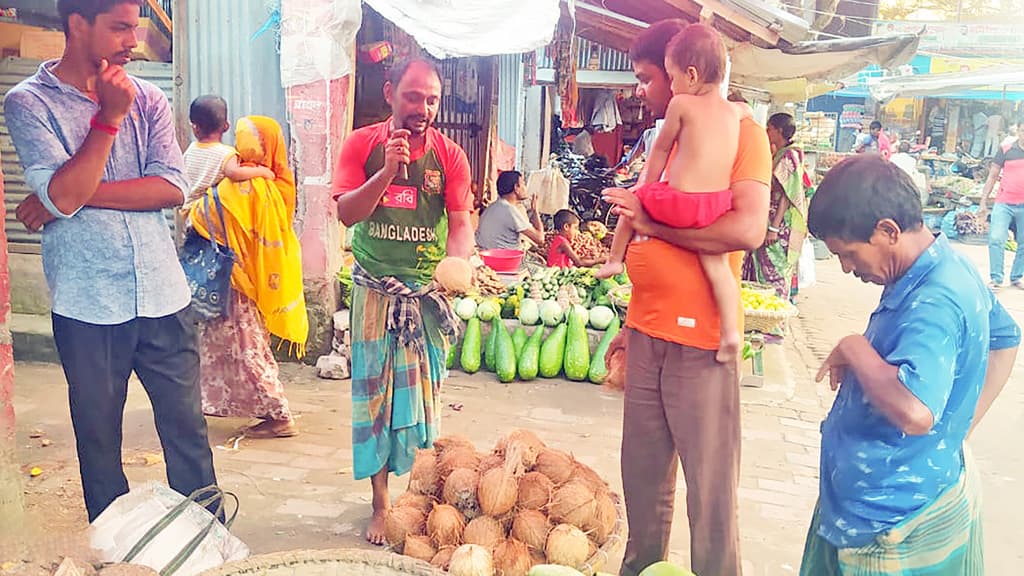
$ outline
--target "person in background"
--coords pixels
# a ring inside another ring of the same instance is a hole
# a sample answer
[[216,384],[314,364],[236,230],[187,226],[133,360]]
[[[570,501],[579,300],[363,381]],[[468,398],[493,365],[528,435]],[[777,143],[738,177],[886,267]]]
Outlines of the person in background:
[[833,167],[818,188],[809,208],[810,231],[838,256],[843,269],[865,282],[885,286],[864,333],[842,338],[819,369],[817,381],[827,378],[837,398],[821,428],[820,493],[804,547],[800,576],[926,576],[984,574],[980,479],[965,441],[998,396],[1012,372],[1021,336],[1020,329],[984,283],[973,264],[941,235],[935,237],[924,225],[919,194],[910,178],[898,168],[875,157],[853,157]]
[[195,99],[190,106],[190,121],[196,141],[190,144],[184,153],[185,173],[191,185],[191,189],[185,208],[189,209],[198,200],[204,197],[209,188],[215,186],[225,177],[235,182],[242,182],[257,178],[273,180],[275,175],[271,169],[263,165],[253,166],[241,165],[236,148],[222,143],[224,133],[230,129],[226,103],[221,97],[213,95],[204,95]]
[[989,174],[984,187],[979,205],[978,218],[984,220],[988,213],[988,202],[989,198],[998,181],[999,188],[991,214],[991,223],[989,233],[990,288],[997,290],[1002,286],[1004,277],[1004,253],[1011,223],[1018,242],[1018,247],[1011,267],[1010,276],[1011,285],[1024,290],[1024,240],[1024,208],[1024,131],[1020,130],[1018,122],[1017,139],[1008,145],[1004,144],[997,153],[991,164]]
[[278,123],[268,117],[251,116],[238,119],[235,132],[237,156],[240,161],[270,172],[274,178],[256,177],[239,183],[227,177],[216,187],[223,210],[223,229],[215,202],[195,202],[190,215],[192,229],[204,238],[216,237],[217,242],[230,248],[235,257],[231,280],[231,304],[225,317],[199,322],[201,370],[200,374],[204,413],[210,416],[252,418],[262,421],[244,431],[246,438],[283,438],[297,435],[298,431],[284,391],[269,334],[279,338],[298,356],[302,355],[309,329],[303,290],[301,249],[292,225],[296,202],[296,188],[282,131]]
[[854,149],[855,153],[877,153],[884,159],[888,160],[891,156],[892,152],[892,147],[891,142],[885,133],[880,121],[876,120],[870,123],[868,133],[861,135]]
[[763,245],[747,254],[743,268],[744,280],[773,286],[779,298],[790,299],[792,295],[793,280],[807,233],[806,212],[807,203],[806,192],[808,181],[804,167],[804,157],[802,149],[792,141],[796,133],[795,119],[789,113],[778,113],[769,118],[767,125],[767,135],[775,152],[773,159],[773,170],[767,232]]
[[994,111],[993,114],[988,117],[986,135],[985,134],[984,158],[989,158],[996,155],[1000,147],[1000,138],[1002,134],[1004,118],[998,111]]
[[479,249],[517,249],[521,248],[520,235],[525,236],[536,245],[540,246],[544,244],[544,230],[537,210],[532,210],[532,218],[527,216],[522,202],[528,198],[525,183],[521,173],[517,171],[506,171],[499,175],[496,186],[499,196],[498,200],[486,208],[480,218],[476,236]]
[[32,193],[17,207],[16,218],[32,231],[42,229],[42,263],[52,297],[53,334],[66,379],[86,508],[90,523],[130,488],[122,466],[122,425],[129,378],[134,371],[149,397],[163,451],[169,487],[184,495],[217,483],[201,405],[196,327],[189,309],[191,294],[162,210],[182,206],[189,190],[169,102],[159,87],[130,75],[124,70],[136,45],[142,0],[59,0],[57,6],[67,40],[62,59],[42,63],[37,72],[9,91],[4,104],[6,123]]
[[592,267],[603,263],[603,259],[583,259],[578,256],[571,246],[572,241],[580,232],[579,228],[581,221],[577,215],[570,210],[564,209],[558,211],[553,218],[553,223],[555,231],[555,236],[550,245],[547,257],[547,266],[563,268],[572,267]]
[[945,149],[946,125],[946,116],[944,104],[940,102],[939,104],[934,105],[928,114],[928,137],[925,144],[930,148],[935,149],[937,154],[943,154]]
[[922,205],[926,203],[928,196],[928,184],[926,175],[917,169],[918,161],[915,157],[910,154],[911,146],[909,142],[900,142],[897,153],[893,155],[890,161],[910,176],[921,195],[922,201]]
[[393,115],[385,121],[355,130],[343,143],[333,186],[340,221],[353,229],[352,249],[355,259],[351,312],[353,473],[356,480],[371,479],[373,513],[365,535],[370,543],[384,545],[385,518],[391,504],[388,489],[389,475],[409,472],[417,449],[430,449],[439,433],[442,385],[447,376],[446,357],[459,321],[432,281],[437,264],[446,256],[468,259],[474,251],[470,165],[465,151],[434,127],[442,95],[442,80],[436,66],[426,59],[399,61],[390,70],[382,91]]

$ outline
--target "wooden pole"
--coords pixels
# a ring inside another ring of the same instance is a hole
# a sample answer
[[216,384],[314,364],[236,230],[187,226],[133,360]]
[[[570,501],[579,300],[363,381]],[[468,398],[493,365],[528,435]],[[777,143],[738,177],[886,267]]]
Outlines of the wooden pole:
[[172,59],[173,63],[173,101],[172,105],[175,121],[175,130],[179,145],[184,151],[191,139],[191,131],[188,117],[190,88],[188,82],[189,74],[188,29],[189,14],[187,8],[187,0],[174,0],[173,14],[175,19],[173,29]]

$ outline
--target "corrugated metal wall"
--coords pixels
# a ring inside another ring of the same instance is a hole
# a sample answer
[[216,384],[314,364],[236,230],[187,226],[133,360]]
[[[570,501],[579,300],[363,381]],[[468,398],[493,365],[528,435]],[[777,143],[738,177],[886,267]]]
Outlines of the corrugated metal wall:
[[[618,71],[632,72],[632,67],[628,54],[584,39],[577,36],[575,38],[577,53],[577,68],[583,70]],[[555,66],[547,47],[537,50],[538,68],[554,68]]]
[[[186,5],[188,45],[187,49],[189,94],[190,100],[205,94],[217,94],[226,100],[232,124],[236,118],[252,114],[272,117],[282,126],[288,139],[287,113],[285,93],[281,83],[277,35],[273,27],[252,41],[251,36],[262,27],[270,15],[265,0],[190,0]],[[227,137],[228,142],[232,141],[230,132]]]
[[[5,191],[4,200],[6,211],[4,225],[8,238],[10,252],[39,253],[40,237],[38,233],[30,233],[15,218],[15,208],[30,192],[25,182],[22,167],[10,139],[3,112],[2,102],[8,91],[20,82],[35,73],[40,65],[40,61],[17,58],[0,59],[0,149]],[[126,67],[130,73],[154,83],[166,94],[169,100],[172,98],[173,78],[171,64],[165,63],[133,62]]]
[[499,138],[507,144],[517,148],[521,147],[522,121],[522,116],[524,112],[525,96],[523,89],[524,73],[521,54],[498,56],[499,77],[498,82],[498,113],[497,126]]

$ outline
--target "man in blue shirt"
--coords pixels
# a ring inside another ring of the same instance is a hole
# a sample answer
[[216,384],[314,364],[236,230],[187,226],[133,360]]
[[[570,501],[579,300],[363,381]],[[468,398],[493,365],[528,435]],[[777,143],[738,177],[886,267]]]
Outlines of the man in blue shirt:
[[885,288],[864,334],[847,336],[835,347],[818,374],[819,381],[827,375],[838,397],[822,427],[820,496],[805,549],[802,576],[856,575],[948,576],[983,574],[979,485],[963,441],[991,404],[1009,377],[1020,340],[1020,330],[986,286],[972,264],[951,248],[945,236],[934,237],[923,225],[920,197],[911,179],[902,170],[876,156],[860,156],[841,162],[825,177],[810,205],[809,230],[839,256],[844,271]]
[[44,63],[37,73],[11,90],[5,99],[5,114],[10,134],[25,170],[26,180],[35,193],[17,208],[17,218],[33,231],[42,228],[43,265],[51,293],[54,335],[67,380],[85,500],[90,522],[129,487],[121,464],[122,420],[129,375],[137,373],[150,398],[165,456],[169,486],[184,494],[216,483],[198,384],[199,365],[195,327],[187,316],[190,295],[162,209],[181,205],[189,189],[167,99],[156,86],[127,75],[123,68],[136,44],[135,30],[139,22],[141,0],[59,0],[67,43],[62,59]]

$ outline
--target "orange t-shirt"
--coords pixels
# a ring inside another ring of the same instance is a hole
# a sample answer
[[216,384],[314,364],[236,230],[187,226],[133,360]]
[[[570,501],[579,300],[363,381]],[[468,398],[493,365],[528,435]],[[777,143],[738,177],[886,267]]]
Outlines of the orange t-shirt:
[[[646,238],[631,242],[627,251],[626,264],[633,288],[626,321],[627,326],[651,337],[687,346],[708,350],[718,350],[720,337],[720,319],[711,286],[704,273],[697,254],[675,246],[656,238]],[[731,179],[733,183],[752,180],[769,185],[772,171],[772,161],[769,143],[765,129],[751,119],[741,121],[738,148]],[[730,265],[739,284],[744,252],[729,253]]]

